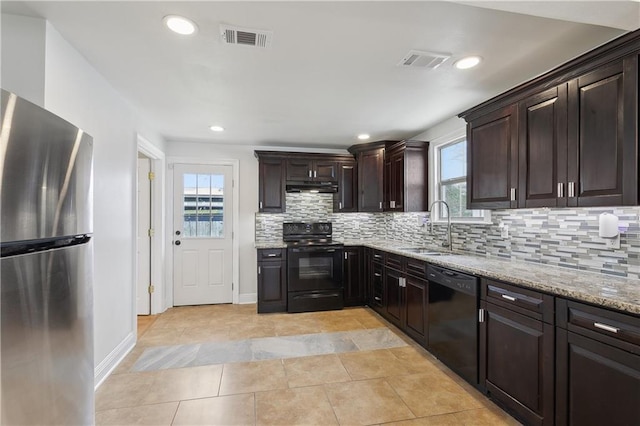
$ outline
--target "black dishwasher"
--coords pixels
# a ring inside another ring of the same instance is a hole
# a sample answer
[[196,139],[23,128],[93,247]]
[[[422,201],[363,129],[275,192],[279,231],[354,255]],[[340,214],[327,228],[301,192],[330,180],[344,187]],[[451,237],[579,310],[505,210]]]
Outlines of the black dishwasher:
[[479,287],[477,278],[473,276],[432,265],[428,265],[427,269],[428,289],[428,342],[427,347],[432,354],[463,378],[474,386],[478,386],[478,311]]

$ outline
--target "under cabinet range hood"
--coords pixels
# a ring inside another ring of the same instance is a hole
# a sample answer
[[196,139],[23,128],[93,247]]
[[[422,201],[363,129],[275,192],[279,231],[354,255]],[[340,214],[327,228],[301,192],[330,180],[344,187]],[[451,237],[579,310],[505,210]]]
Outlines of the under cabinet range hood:
[[317,181],[286,181],[286,192],[291,193],[307,192],[318,193],[338,193],[338,186],[336,182],[328,181],[323,182]]

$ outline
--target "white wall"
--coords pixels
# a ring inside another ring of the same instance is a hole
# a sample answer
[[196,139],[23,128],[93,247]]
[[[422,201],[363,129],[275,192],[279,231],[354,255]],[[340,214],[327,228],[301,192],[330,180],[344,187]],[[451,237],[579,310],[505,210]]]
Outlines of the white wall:
[[436,144],[447,141],[465,134],[466,128],[466,122],[461,118],[454,116],[428,129],[424,132],[411,138],[411,139],[428,141],[432,144]]
[[[78,52],[49,24],[49,23],[45,24],[46,43],[42,58],[44,65],[44,107],[86,131],[94,140],[94,218],[93,222],[94,240],[94,354],[97,382],[101,381],[135,343],[136,327],[134,311],[135,261],[135,212],[137,139],[138,133],[157,146],[162,147],[163,141],[139,120],[134,110]],[[5,62],[5,37],[8,28],[2,27],[3,45],[2,57],[3,71],[29,74],[21,61]],[[29,36],[22,35],[11,39],[16,45],[7,42],[13,52],[30,49]],[[40,25],[13,28],[19,32],[39,31]],[[25,93],[18,90],[17,95],[24,97]],[[30,77],[38,80],[37,75]]]
[[1,87],[6,90],[18,94],[23,98],[40,106],[44,106],[45,66],[45,20],[15,15],[2,14],[1,23],[1,49],[2,55],[1,78]]

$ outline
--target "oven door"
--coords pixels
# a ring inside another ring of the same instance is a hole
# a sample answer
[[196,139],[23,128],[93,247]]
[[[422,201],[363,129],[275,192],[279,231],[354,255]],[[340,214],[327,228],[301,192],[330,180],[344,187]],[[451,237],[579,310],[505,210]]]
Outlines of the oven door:
[[302,292],[322,290],[330,290],[341,289],[343,286],[343,277],[342,273],[343,265],[343,247],[327,246],[311,246],[307,247],[290,247],[288,250],[287,262],[288,268],[288,292]]

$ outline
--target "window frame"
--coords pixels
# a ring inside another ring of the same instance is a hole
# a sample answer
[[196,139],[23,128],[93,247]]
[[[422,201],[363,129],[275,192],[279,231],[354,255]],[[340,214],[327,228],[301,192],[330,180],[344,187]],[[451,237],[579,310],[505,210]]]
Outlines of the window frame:
[[[432,203],[437,200],[441,200],[442,182],[440,179],[441,169],[441,150],[447,147],[467,140],[466,132],[432,143],[430,147],[430,155],[432,166],[431,182],[430,189]],[[451,217],[451,223],[472,224],[491,224],[491,214],[490,210],[478,210],[482,212],[482,216],[470,217]],[[431,214],[431,220],[435,223],[446,223],[448,218],[441,216],[441,208],[435,208],[439,205],[435,205]],[[467,177],[466,172],[463,177],[459,177],[445,180],[445,184],[466,183]]]

